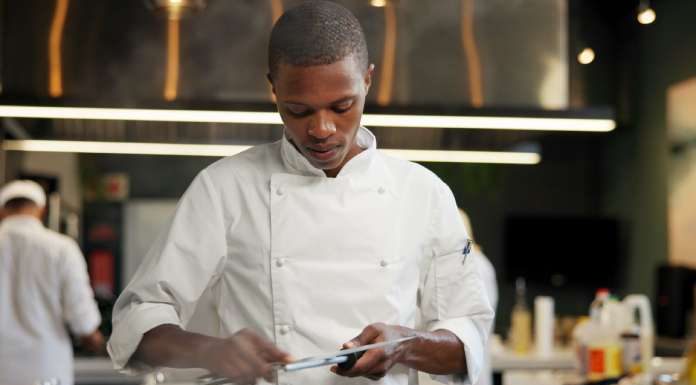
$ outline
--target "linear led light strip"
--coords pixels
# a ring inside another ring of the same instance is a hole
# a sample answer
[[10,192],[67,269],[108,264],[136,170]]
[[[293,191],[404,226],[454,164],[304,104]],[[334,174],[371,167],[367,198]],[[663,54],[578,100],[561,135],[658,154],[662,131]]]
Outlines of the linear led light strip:
[[[199,156],[214,156],[218,157],[234,155],[249,148],[251,146],[239,145],[176,144],[162,143],[141,143],[119,142],[36,140],[5,140],[2,147],[8,151],[53,152],[88,153],[115,154],[168,155]],[[419,150],[394,149],[382,149],[383,153],[413,161],[431,162],[478,163],[517,164],[535,165],[539,163],[541,159],[539,154],[531,152],[507,152],[473,151]]]
[[[70,119],[123,120],[187,122],[231,123],[246,124],[283,124],[277,112],[182,110],[63,107],[47,107],[0,105],[0,117]],[[519,117],[450,116],[433,115],[364,114],[362,122],[365,126],[400,127],[449,128],[551,131],[608,132],[615,129],[616,123],[611,119],[545,118]]]

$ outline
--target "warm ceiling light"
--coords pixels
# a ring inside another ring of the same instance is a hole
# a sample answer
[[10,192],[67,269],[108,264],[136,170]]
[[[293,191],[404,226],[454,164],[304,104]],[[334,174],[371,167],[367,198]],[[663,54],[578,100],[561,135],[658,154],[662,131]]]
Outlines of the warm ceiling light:
[[[217,157],[230,156],[241,152],[251,147],[246,145],[181,144],[161,143],[106,142],[90,141],[31,140],[30,140],[6,140],[2,142],[4,150],[9,151],[86,153],[109,154],[156,155],[191,156],[213,156]],[[537,164],[541,161],[540,154],[532,152],[461,151],[431,150],[381,149],[384,153],[405,159],[418,162],[484,163],[532,165]]]
[[416,162],[441,162],[464,163],[520,164],[535,165],[541,161],[541,157],[538,153],[532,152],[513,152],[491,151],[465,151],[443,150],[422,150],[400,149],[381,149],[382,152],[392,156],[397,157]]
[[533,131],[573,131],[596,132],[608,132],[614,130],[616,126],[615,121],[608,119],[547,118],[488,116],[458,116],[436,115],[402,115],[380,114],[365,114],[362,121],[366,126],[399,127],[449,128],[470,129],[526,130]]
[[387,4],[387,0],[370,0],[370,5],[374,7],[385,7]]
[[[277,112],[188,110],[99,108],[69,107],[49,107],[0,105],[0,117],[59,119],[124,120],[129,121],[155,121],[244,124],[265,124],[270,125],[283,124]],[[364,114],[362,121],[366,126],[472,129],[522,130],[539,131],[609,132],[615,129],[617,123],[612,119],[517,117],[491,116],[413,115],[387,114]]]
[[180,18],[205,8],[206,4],[206,0],[145,0],[146,4],[156,12],[165,15],[169,18]]
[[580,64],[586,65],[592,63],[595,59],[595,53],[593,49],[589,48],[584,48],[578,55],[577,59]]
[[639,23],[644,25],[651,24],[656,20],[656,14],[654,10],[648,6],[644,7],[640,7],[637,15],[637,19]]

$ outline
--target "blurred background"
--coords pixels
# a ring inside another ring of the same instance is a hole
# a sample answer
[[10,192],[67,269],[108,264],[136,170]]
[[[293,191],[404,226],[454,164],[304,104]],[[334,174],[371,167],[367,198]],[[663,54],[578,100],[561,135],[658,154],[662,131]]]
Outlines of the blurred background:
[[[415,159],[444,179],[471,220],[476,241],[495,268],[499,293],[495,331],[504,342],[510,333],[514,306],[522,297],[530,305],[535,296],[551,296],[554,301],[558,344],[571,340],[570,332],[560,336],[564,320],[572,326],[587,312],[598,288],[607,288],[619,298],[637,293],[648,297],[655,325],[655,353],[659,356],[682,356],[693,333],[693,289],[696,264],[696,88],[696,2],[685,0],[340,0],[362,21],[376,73],[365,114],[401,116],[399,123],[369,125],[383,149],[430,151]],[[74,237],[82,247],[103,318],[102,331],[109,335],[111,305],[172,213],[179,198],[198,171],[221,157],[249,146],[280,139],[283,128],[263,114],[276,111],[266,77],[266,47],[274,19],[301,0],[132,0],[110,1],[68,0],[0,0],[0,182],[18,178],[38,180],[50,195],[46,226]],[[452,116],[457,122],[419,120],[406,123],[413,116]],[[232,114],[253,112],[249,121]]]

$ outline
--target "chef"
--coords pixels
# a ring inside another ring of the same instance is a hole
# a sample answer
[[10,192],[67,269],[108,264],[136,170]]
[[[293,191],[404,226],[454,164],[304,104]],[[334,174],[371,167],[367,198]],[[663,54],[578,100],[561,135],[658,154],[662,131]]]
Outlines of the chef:
[[103,351],[104,339],[98,329],[101,319],[89,282],[84,258],[78,246],[72,239],[45,228],[41,222],[46,200],[45,191],[36,183],[29,180],[18,180],[6,184],[0,191],[0,206],[3,219],[0,225],[0,385],[23,385],[55,381],[61,385],[73,385],[73,354],[71,340],[66,325],[85,347],[94,351]]
[[[280,384],[395,384],[416,384],[418,370],[430,373],[441,382],[453,384],[476,382],[483,359],[486,340],[493,314],[475,263],[466,257],[468,239],[449,187],[422,166],[380,154],[374,134],[359,124],[375,66],[369,64],[365,36],[356,18],[342,6],[326,1],[308,1],[288,11],[275,23],[269,43],[269,78],[284,125],[284,138],[218,161],[199,173],[183,196],[166,231],[161,235],[116,303],[109,351],[117,368],[155,366],[203,368],[241,384],[253,384],[260,378]],[[395,346],[367,351],[350,370],[333,367],[274,373],[271,364],[408,336],[416,338]],[[213,299],[217,328],[213,336],[185,330],[203,293]]]

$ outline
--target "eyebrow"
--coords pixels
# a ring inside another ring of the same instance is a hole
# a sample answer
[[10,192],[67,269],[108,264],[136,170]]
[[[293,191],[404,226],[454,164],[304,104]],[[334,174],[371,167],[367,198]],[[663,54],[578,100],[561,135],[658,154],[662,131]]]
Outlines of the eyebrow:
[[[329,103],[330,107],[331,106],[342,104],[349,101],[353,101],[357,96],[358,95],[350,95],[352,96],[347,96]],[[291,101],[286,101],[284,102],[286,105],[289,104],[300,106],[311,107],[303,103]]]

